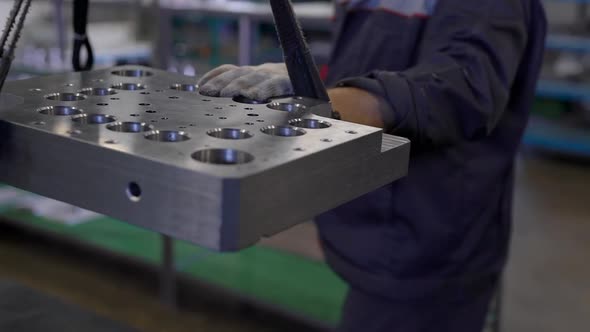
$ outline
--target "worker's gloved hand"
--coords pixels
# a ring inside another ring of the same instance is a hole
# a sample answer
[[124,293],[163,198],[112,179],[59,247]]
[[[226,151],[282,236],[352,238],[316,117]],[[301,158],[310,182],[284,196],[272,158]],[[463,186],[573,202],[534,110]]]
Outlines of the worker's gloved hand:
[[214,69],[207,73],[200,79],[199,84],[201,94],[216,97],[230,97],[241,96],[259,101],[264,101],[273,97],[284,96],[293,94],[293,90],[285,63],[267,63],[257,66],[246,66],[240,67],[232,65],[223,65]]

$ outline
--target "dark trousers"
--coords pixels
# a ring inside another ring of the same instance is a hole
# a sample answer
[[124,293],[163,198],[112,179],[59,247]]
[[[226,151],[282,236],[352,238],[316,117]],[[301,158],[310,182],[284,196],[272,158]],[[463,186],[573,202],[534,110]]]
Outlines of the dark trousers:
[[353,288],[349,292],[343,310],[343,317],[338,332],[482,332],[484,327],[489,308],[497,288],[497,282],[493,281],[467,292],[457,290],[456,294],[448,297],[426,298],[413,301],[396,301],[383,297],[369,295]]

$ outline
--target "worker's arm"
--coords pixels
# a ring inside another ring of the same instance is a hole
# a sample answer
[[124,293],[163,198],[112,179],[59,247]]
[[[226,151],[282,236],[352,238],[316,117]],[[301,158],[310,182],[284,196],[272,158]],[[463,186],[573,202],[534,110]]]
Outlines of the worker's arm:
[[387,101],[383,98],[377,95],[371,93],[365,90],[352,87],[341,87],[339,88],[329,89],[328,93],[332,103],[333,109],[338,112],[342,120],[371,126],[384,128],[387,122],[388,117],[392,116],[393,112]]
[[[441,0],[427,26],[416,65],[402,72],[374,71],[363,77],[345,79],[338,85],[357,88],[367,91],[366,100],[383,98],[390,107],[384,107],[378,102],[361,103],[379,108],[348,108],[345,103],[339,110],[344,118],[355,119],[357,112],[381,113],[385,128],[392,132],[410,138],[414,145],[425,146],[452,144],[461,140],[475,139],[488,134],[494,129],[508,105],[510,95],[520,63],[529,60],[525,58],[528,21],[534,19],[544,20],[543,16],[534,18],[524,16],[527,11],[523,6],[528,5],[529,1],[515,0],[487,0],[483,1]],[[335,98],[334,103],[338,107],[340,98]]]

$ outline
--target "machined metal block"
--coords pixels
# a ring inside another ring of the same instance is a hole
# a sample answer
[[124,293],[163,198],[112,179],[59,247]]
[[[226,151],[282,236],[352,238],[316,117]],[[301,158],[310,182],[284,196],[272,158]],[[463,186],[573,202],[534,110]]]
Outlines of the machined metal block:
[[253,244],[262,237],[274,234],[398,179],[407,173],[410,145],[408,140],[384,134],[381,129],[331,119],[320,115],[331,114],[330,105],[321,101],[297,97],[278,99],[262,104],[254,104],[239,98],[213,98],[199,94],[194,78],[143,67],[125,66],[111,69],[44,77],[6,83],[0,98],[0,181],[11,185],[91,210],[140,226],[217,250],[237,250]]

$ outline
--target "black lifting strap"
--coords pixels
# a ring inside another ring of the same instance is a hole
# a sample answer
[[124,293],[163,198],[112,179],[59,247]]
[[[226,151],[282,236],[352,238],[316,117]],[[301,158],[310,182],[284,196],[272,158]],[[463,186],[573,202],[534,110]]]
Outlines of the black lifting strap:
[[[88,21],[88,14],[89,0],[73,0],[73,17],[74,39],[74,43],[72,61],[73,67],[75,71],[86,71],[92,69],[94,58],[92,47],[86,33]],[[82,47],[85,47],[87,52],[87,58],[84,66],[81,65],[81,59],[80,59]]]

